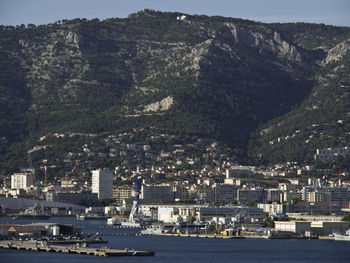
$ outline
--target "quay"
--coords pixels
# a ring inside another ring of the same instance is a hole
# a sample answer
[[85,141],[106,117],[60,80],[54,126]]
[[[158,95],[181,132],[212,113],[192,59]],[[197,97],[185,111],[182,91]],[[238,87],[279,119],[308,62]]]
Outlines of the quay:
[[243,239],[246,237],[240,236],[228,236],[216,234],[190,234],[184,233],[186,234],[180,233],[182,234],[176,233],[156,233],[151,235],[160,236],[176,237],[180,237],[199,238],[204,238],[223,239]]
[[105,240],[83,239],[79,239],[75,240],[73,239],[69,239],[67,240],[45,240],[45,243],[48,245],[60,245],[65,244],[63,245],[76,244],[106,244],[109,242]]
[[0,240],[0,248],[7,249],[12,249],[32,251],[54,252],[58,253],[73,254],[89,255],[98,256],[110,257],[127,256],[154,256],[155,252],[149,250],[141,251],[126,248],[123,250],[116,249],[112,249],[107,247],[96,248],[82,247],[76,244],[68,246],[56,245],[49,245],[44,242],[36,241],[24,241],[4,240]]

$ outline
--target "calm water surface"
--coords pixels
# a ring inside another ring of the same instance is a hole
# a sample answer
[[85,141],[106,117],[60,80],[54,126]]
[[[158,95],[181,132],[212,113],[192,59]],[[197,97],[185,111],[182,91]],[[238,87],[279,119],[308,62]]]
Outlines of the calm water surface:
[[[104,258],[92,256],[80,255],[70,255],[53,253],[20,251],[0,249],[0,262],[34,262],[52,263],[59,262],[63,262],[67,263],[74,262],[84,262],[86,263],[101,262],[174,262],[178,263],[185,262],[200,263],[219,262],[332,262],[350,262],[350,242],[341,242],[322,240],[275,240],[253,239],[228,240],[212,239],[168,237],[145,236],[139,237],[119,237],[107,236],[103,238],[109,241],[108,246],[112,248],[118,248],[122,249],[127,248],[141,250],[149,249],[156,252],[155,257],[126,257]],[[135,232],[140,231],[135,229],[111,229],[101,228],[99,227],[105,225],[105,221],[77,221],[71,218],[52,218],[48,221],[54,222],[79,224],[85,226],[82,232],[89,233],[102,233]],[[5,222],[26,223],[30,222],[21,220],[11,221],[10,219]]]

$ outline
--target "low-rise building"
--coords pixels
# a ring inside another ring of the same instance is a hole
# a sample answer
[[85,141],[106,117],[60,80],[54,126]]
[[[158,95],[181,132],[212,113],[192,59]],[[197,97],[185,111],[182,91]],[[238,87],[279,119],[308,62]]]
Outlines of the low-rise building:
[[305,235],[305,232],[310,232],[311,230],[311,222],[303,221],[275,221],[275,229],[281,231],[287,232],[291,232],[298,235]]
[[327,236],[334,233],[345,233],[347,229],[348,230],[350,226],[350,222],[334,222],[316,221],[318,222],[313,222],[311,223],[311,227],[312,233],[320,235]]
[[317,215],[321,214],[330,213],[330,214],[335,213],[340,213],[342,208],[339,202],[306,202],[300,201],[294,205],[294,212],[296,213],[313,214],[317,214]]

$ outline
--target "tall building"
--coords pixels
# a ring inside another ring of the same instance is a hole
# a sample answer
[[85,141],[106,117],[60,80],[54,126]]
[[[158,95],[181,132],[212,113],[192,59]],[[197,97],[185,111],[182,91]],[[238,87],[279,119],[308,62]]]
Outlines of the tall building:
[[34,182],[34,178],[33,174],[29,173],[13,173],[15,174],[11,175],[11,189],[25,189],[31,186]]
[[113,172],[108,170],[104,170],[98,169],[100,170],[93,170],[92,173],[92,193],[96,193],[98,194],[98,198],[99,200],[103,200],[105,198],[112,199],[113,197]]

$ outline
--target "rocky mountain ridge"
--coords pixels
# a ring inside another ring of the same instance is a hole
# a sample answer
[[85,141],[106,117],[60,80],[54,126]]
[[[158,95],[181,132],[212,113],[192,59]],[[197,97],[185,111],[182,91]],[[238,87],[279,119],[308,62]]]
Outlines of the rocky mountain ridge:
[[[277,137],[285,137],[302,126],[298,121],[305,119],[310,107],[324,108],[325,90],[327,94],[332,87],[350,82],[347,76],[350,32],[349,28],[309,24],[266,24],[233,18],[198,16],[143,10],[124,19],[114,18],[102,21],[81,19],[60,21],[51,25],[20,27],[1,27],[0,34],[0,87],[2,98],[0,105],[2,148],[3,153],[10,153],[12,145],[19,143],[33,145],[35,140],[48,133],[61,132],[103,132],[153,126],[163,131],[170,131],[180,137],[187,136],[212,137],[223,141],[232,147],[246,151],[250,140],[250,153],[252,160],[273,150],[278,154],[281,149],[269,148]],[[299,120],[287,125],[287,131],[274,123],[288,123],[290,119]],[[331,118],[347,120],[336,109]],[[343,109],[346,95],[338,93]],[[283,160],[293,159],[295,154],[283,156]],[[304,156],[317,145],[307,147]],[[333,146],[330,141],[325,140],[323,145]],[[6,162],[10,157],[3,155],[2,162]],[[267,161],[277,161],[266,156]],[[349,143],[347,136],[342,143]],[[300,140],[296,145],[301,146]]]

